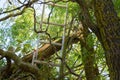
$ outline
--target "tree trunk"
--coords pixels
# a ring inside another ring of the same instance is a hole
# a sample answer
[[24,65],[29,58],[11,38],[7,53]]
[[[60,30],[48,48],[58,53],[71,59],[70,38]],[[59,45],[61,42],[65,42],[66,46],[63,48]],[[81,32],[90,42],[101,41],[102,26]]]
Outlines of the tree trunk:
[[86,44],[82,45],[81,43],[82,55],[82,59],[84,66],[86,78],[88,80],[99,80],[99,72],[97,64],[95,62],[95,57],[94,54],[95,56],[94,49],[92,48],[89,50],[88,50],[83,46]]
[[[86,78],[88,80],[99,80],[99,71],[96,63],[95,62],[95,57],[94,54],[95,56],[94,50],[94,46],[89,45],[87,41],[86,42],[87,38],[87,37],[90,33],[91,32],[87,29],[91,28],[94,33],[98,32],[97,31],[97,28],[92,21],[90,17],[89,10],[88,12],[88,7],[84,0],[76,0],[77,2],[80,6],[81,7],[80,20],[81,21],[83,26],[82,27],[83,32],[82,32],[84,36],[83,37],[81,41],[80,40],[81,44],[82,54],[82,59],[84,66]],[[99,36],[99,33],[95,34],[97,35]]]
[[[88,43],[87,41],[89,34],[90,36],[90,31],[89,33],[88,29],[82,28],[84,29],[83,33],[83,37],[81,41],[80,39],[81,50],[82,56],[82,60],[84,67],[86,78],[88,80],[100,80],[99,76],[99,72],[97,64],[95,62],[95,58],[94,45]],[[93,40],[92,42],[94,42]]]
[[94,0],[94,6],[96,19],[98,26],[101,37],[101,40],[100,40],[104,48],[105,52],[106,59],[109,70],[110,76],[110,80],[120,80],[120,27],[119,18],[117,17],[117,13],[115,12],[114,7],[112,0]]

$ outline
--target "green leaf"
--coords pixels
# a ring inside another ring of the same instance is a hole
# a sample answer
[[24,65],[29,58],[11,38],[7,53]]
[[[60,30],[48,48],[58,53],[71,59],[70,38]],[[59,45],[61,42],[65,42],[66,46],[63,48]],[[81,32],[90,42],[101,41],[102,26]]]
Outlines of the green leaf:
[[92,33],[88,35],[86,39],[86,41],[89,47],[93,47],[94,45],[94,38]]
[[25,47],[22,49],[22,53],[28,52],[27,51],[27,49]]
[[28,48],[32,46],[31,45],[27,43],[28,44],[24,44],[24,47]]
[[21,46],[18,46],[15,51],[16,52],[20,51],[21,50]]
[[23,41],[18,39],[16,40],[18,43],[22,43]]

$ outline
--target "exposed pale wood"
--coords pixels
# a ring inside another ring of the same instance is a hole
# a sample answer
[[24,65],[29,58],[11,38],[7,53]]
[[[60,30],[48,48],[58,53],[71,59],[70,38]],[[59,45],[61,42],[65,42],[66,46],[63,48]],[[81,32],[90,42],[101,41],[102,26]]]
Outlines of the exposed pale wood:
[[[60,50],[61,48],[61,46],[59,45],[45,44],[43,46],[39,48],[38,53],[38,59],[40,60],[45,59],[49,57],[55,53],[56,52]],[[67,42],[65,43],[69,43],[66,45],[70,46],[68,45],[75,43],[79,41],[79,38],[76,36],[74,35],[70,37],[67,37],[65,41]],[[23,57],[22,60],[27,62],[30,61],[30,63],[33,55],[32,53],[34,52],[31,52],[31,53]],[[56,40],[55,43],[62,43],[62,39],[58,39],[60,40]]]

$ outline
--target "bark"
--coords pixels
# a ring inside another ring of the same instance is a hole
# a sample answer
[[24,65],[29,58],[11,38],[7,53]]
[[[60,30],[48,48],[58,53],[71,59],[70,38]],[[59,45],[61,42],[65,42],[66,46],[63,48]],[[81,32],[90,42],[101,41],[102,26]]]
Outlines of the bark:
[[116,12],[115,11],[114,6],[112,0],[94,0],[94,6],[96,19],[98,26],[102,41],[101,39],[101,42],[103,46],[105,51],[106,59],[109,69],[110,76],[110,80],[120,80],[120,68],[119,70],[120,62],[120,26],[119,19]]
[[[60,50],[61,48],[61,46],[57,45],[48,44],[44,44],[40,49],[39,47],[38,54],[38,58],[39,60],[43,60],[49,57],[55,53],[56,52]],[[22,60],[26,62],[31,62],[32,60],[33,53],[32,55],[33,52],[23,57]],[[62,39],[61,39],[57,41],[54,42],[58,43],[61,43]]]
[[95,46],[88,47],[91,46],[86,42],[87,38],[87,37],[90,33],[88,29],[88,28],[92,28],[91,29],[95,34],[96,32],[96,34],[98,37],[99,39],[100,37],[97,26],[92,22],[91,17],[89,13],[87,4],[82,0],[76,0],[79,5],[80,5],[81,11],[80,16],[81,18],[80,19],[82,23],[83,27],[82,30],[83,28],[83,35],[84,35],[82,39],[81,41],[80,39],[82,51],[82,58],[84,65],[85,72],[86,78],[88,80],[100,80],[99,75],[99,71],[96,63],[95,62],[95,57],[94,54],[95,56],[94,48],[93,47]]
[[95,62],[95,55],[94,57],[95,54],[93,49],[92,47],[91,51],[86,49],[83,45],[81,45],[82,53],[82,59],[84,66],[85,73],[86,77],[86,80],[100,80],[99,76],[99,72],[97,64]]
[[93,46],[87,43],[89,42],[85,41],[88,39],[86,38],[90,35],[87,33],[86,32],[86,36],[84,36],[83,40],[80,40],[81,48],[82,57],[82,61],[84,65],[84,67],[86,78],[88,80],[100,80],[98,67],[95,61],[95,57],[94,46]]
[[[28,63],[23,62],[19,57],[12,52],[8,51],[3,51],[1,48],[0,50],[0,54],[1,56],[7,58],[5,59],[13,60],[15,65],[20,69],[21,69],[25,72],[29,72],[35,75],[38,80],[39,80],[41,76],[40,72],[38,68]],[[3,75],[4,71],[3,73],[1,72],[0,74],[2,74],[0,77],[0,79],[6,79],[4,77],[4,73]],[[9,66],[9,69],[11,69],[11,66]],[[10,73],[7,73],[5,74],[9,74]],[[6,76],[8,77],[9,75]],[[14,72],[14,71],[13,70],[13,72]],[[10,74],[10,75],[11,75],[12,74]]]
[[[37,79],[38,80],[44,80],[42,75],[44,74],[41,74],[40,69],[37,68],[39,67],[31,65],[32,58],[33,54],[33,52],[32,52],[29,54],[25,56],[21,59],[12,52],[7,51],[7,52],[4,51],[0,49],[0,54],[2,57],[6,57],[6,58],[8,62],[7,67],[5,67],[2,69],[1,69],[0,73],[1,71],[0,75],[1,73],[0,79],[4,79],[2,78],[6,79],[10,77],[15,73],[16,75],[16,72],[20,70],[20,72],[27,72],[33,74]],[[60,45],[44,44],[40,49],[39,47],[38,56],[38,60],[43,60],[48,58],[61,49],[61,46]],[[67,47],[70,45],[79,41],[79,38],[75,35],[70,36],[72,37],[67,37],[66,39]],[[54,42],[58,43],[61,43],[62,41],[62,39],[60,39]],[[10,61],[11,60],[13,60],[15,63],[12,64]],[[28,63],[29,62],[31,63]]]
[[[82,10],[82,17],[84,18],[82,22],[84,27],[86,27],[87,30],[88,28],[88,27],[94,32],[103,46],[104,47],[106,60],[109,68],[110,75],[110,79],[113,80],[120,80],[120,68],[119,70],[120,62],[120,52],[119,54],[120,50],[120,26],[119,19],[116,12],[115,13],[113,2],[112,4],[112,0],[93,0],[94,4],[94,8],[95,14],[97,25],[93,24],[93,23],[90,18],[90,15],[88,10],[87,5],[86,6],[84,0],[76,0],[76,1],[80,6]],[[54,44],[54,46],[50,44],[46,44],[44,45],[39,49],[39,53],[38,58],[42,60],[43,59],[47,58],[54,54],[55,52],[60,50],[61,48],[61,46],[55,46]],[[22,61],[23,61],[27,62],[32,60],[32,54],[30,54],[22,58]],[[24,70],[23,64],[25,66],[25,64],[23,62],[19,61],[22,63],[18,64],[20,62],[18,61],[18,62],[16,61],[16,62],[18,66],[21,65],[20,68],[22,68]],[[70,37],[73,38],[73,42],[69,43],[71,44],[74,43],[74,39],[77,39],[78,42],[78,38],[74,37]],[[27,65],[26,64],[27,68],[29,68],[29,65]],[[34,74],[37,71],[33,71]],[[27,72],[28,71],[32,72],[28,69]],[[61,40],[57,41],[60,42],[61,42]],[[19,60],[20,59],[15,59],[15,60]],[[91,60],[90,63],[93,63]],[[90,65],[88,64],[86,63],[86,65]],[[12,55],[11,58],[13,57]],[[0,53],[2,53],[1,51]],[[69,38],[68,39],[69,41]]]
[[[115,13],[114,6],[112,0],[93,0],[94,4],[94,8],[97,25],[97,30],[93,29],[90,23],[88,24],[90,29],[93,30],[93,31],[97,36],[103,47],[105,51],[105,55],[107,63],[109,69],[110,77],[111,80],[120,80],[120,68],[119,70],[120,62],[119,63],[120,55],[120,26],[119,19],[116,12]],[[82,4],[84,1],[82,0],[76,0],[82,9],[84,13],[84,16],[87,16],[83,18],[87,19],[86,20],[86,22],[90,21],[89,16],[87,11],[86,13],[86,5]],[[83,25],[84,27],[86,26],[84,25]],[[98,33],[99,35],[96,34]]]
[[[61,46],[59,45],[45,44],[40,48],[39,47],[38,54],[38,58],[39,60],[43,60],[48,58],[61,49]],[[67,47],[72,44],[75,43],[77,43],[79,40],[78,36],[75,35],[77,34],[70,36],[72,37],[67,37],[65,41],[66,41],[67,45]],[[26,62],[30,62],[32,59],[33,53],[32,55],[33,52],[23,57],[22,60]],[[58,43],[62,44],[60,43],[62,43],[62,39],[60,39],[53,42]]]

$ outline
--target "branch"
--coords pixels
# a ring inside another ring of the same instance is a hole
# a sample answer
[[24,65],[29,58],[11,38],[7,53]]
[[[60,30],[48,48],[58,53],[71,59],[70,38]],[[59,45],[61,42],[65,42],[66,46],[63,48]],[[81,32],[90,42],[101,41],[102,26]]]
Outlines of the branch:
[[8,51],[3,51],[1,48],[0,51],[0,55],[4,57],[6,57],[14,61],[15,64],[22,70],[26,72],[29,72],[33,74],[38,78],[40,77],[40,73],[38,68],[37,67],[32,65],[28,63],[23,62],[17,55],[13,53]]
[[[39,47],[38,54],[38,59],[41,60],[45,59],[51,56],[55,53],[61,49],[61,45],[56,45],[48,43],[44,45],[40,48]],[[72,44],[75,43],[76,43],[80,40],[79,39],[76,35],[72,35],[71,37],[67,37],[65,41],[66,41],[67,44],[68,42],[67,47]],[[32,51],[31,53],[23,57],[22,60],[27,62],[31,62],[32,56],[33,56]],[[62,39],[58,39],[60,40],[55,40],[54,43],[62,44],[60,43],[62,43]]]
[[19,15],[20,15],[25,11],[26,7],[25,7],[21,10],[23,11],[18,12],[15,14],[10,14],[6,16],[5,16],[2,18],[0,18],[0,21],[3,21],[11,17],[15,17]]
[[54,67],[54,66],[59,67],[60,67],[60,64],[56,64],[51,62],[42,61],[38,60],[33,61],[38,64],[44,64]]
[[5,11],[1,13],[0,14],[9,13],[20,9],[23,8],[22,11],[18,12],[15,14],[9,14],[5,16],[2,18],[0,18],[0,21],[3,21],[11,17],[15,17],[22,14],[25,10],[25,9],[29,7],[34,3],[38,1],[39,0],[31,0],[33,1],[26,3],[28,4],[23,4],[23,5],[14,9],[7,11]]
[[86,4],[84,0],[76,0],[76,1],[79,5],[81,9],[82,9],[81,14],[78,14],[82,17],[81,20],[84,28],[85,26],[86,29],[90,28],[96,35],[99,39],[100,41],[101,38],[98,27],[98,25],[97,25],[92,22],[90,14],[88,9],[88,5]]

